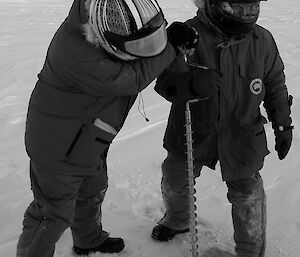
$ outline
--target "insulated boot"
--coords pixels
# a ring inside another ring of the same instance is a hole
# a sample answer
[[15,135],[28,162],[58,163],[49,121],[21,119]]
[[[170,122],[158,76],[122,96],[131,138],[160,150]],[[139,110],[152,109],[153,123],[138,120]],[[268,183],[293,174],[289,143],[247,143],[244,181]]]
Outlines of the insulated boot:
[[86,256],[91,253],[97,253],[95,252],[106,253],[117,253],[121,252],[124,248],[125,246],[124,242],[122,238],[112,238],[108,237],[102,244],[96,247],[92,248],[84,248],[86,249],[80,248],[74,245],[73,248],[74,253],[81,256]]
[[160,224],[154,227],[151,235],[152,237],[153,238],[159,241],[168,241],[174,238],[174,236],[181,233],[185,233],[189,231],[189,228],[182,230],[174,230],[167,227],[163,225]]

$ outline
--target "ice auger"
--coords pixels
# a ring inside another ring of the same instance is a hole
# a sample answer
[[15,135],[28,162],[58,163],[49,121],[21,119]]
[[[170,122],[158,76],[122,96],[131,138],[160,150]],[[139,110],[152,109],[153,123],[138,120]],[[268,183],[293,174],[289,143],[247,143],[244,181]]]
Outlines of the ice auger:
[[196,219],[197,215],[195,211],[197,207],[196,204],[196,200],[197,200],[195,196],[196,190],[194,187],[195,183],[194,172],[193,141],[192,120],[191,115],[190,104],[205,100],[208,98],[200,99],[196,99],[190,100],[186,102],[185,118],[186,122],[185,124],[186,134],[185,132],[186,140],[186,144],[187,152],[186,150],[187,158],[187,168],[188,176],[189,198],[190,222],[189,230],[190,236],[190,257],[201,257],[198,251],[199,245],[198,247],[197,226],[197,221]]
[[194,187],[195,183],[194,174],[194,166],[193,149],[192,124],[191,115],[190,104],[195,103],[200,101],[200,99],[194,99],[186,102],[186,106],[185,115],[186,122],[185,126],[186,130],[185,137],[186,135],[187,157],[187,164],[188,180],[189,192],[190,226],[189,225],[190,233],[190,247],[191,257],[195,257],[199,256],[198,249],[197,227],[196,212],[196,198],[195,196],[196,190]]
[[[197,223],[196,216],[197,218],[196,209],[196,200],[197,200],[195,196],[196,190],[194,187],[195,183],[194,172],[193,144],[193,137],[191,112],[190,108],[190,104],[196,103],[200,101],[206,100],[209,98],[196,98],[198,99],[193,99],[186,102],[185,118],[186,122],[185,124],[186,132],[185,134],[186,138],[186,142],[187,152],[186,150],[187,158],[188,185],[189,187],[189,196],[190,218],[190,227],[189,225],[190,233],[190,257],[200,257],[198,249],[199,248],[198,244],[197,229]],[[181,48],[184,60],[188,66],[199,69],[203,69],[206,70],[210,68],[204,66],[194,63],[189,62],[188,58],[188,54],[190,50]]]

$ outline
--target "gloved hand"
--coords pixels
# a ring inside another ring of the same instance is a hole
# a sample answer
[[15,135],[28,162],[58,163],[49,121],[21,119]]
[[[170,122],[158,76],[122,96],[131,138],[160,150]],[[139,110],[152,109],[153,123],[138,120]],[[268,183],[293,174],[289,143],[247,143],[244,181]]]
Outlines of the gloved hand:
[[158,77],[156,83],[155,87],[155,91],[157,92],[167,100],[173,103],[179,103],[185,102],[189,100],[198,98],[204,100],[218,93],[217,83],[215,79],[217,79],[219,75],[217,71],[211,70],[204,70],[200,69],[195,71],[177,72],[171,72],[168,74],[164,74]]
[[187,24],[180,22],[174,22],[166,29],[167,31],[168,39],[174,48],[178,55],[179,51],[178,47],[183,47],[189,49],[195,48],[197,45],[199,40],[198,38],[199,36],[197,30],[192,27],[187,25]]
[[285,158],[291,146],[292,140],[292,131],[293,127],[291,126],[287,127],[282,130],[277,129],[274,131],[275,137],[275,150],[277,151],[279,159],[282,160]]

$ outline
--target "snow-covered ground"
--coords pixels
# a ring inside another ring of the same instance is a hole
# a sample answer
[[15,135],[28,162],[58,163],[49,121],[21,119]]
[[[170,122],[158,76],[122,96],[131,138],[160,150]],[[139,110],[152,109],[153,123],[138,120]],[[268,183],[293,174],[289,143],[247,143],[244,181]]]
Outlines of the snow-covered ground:
[[[55,31],[67,14],[72,0],[0,0],[0,217],[0,257],[15,257],[16,242],[21,229],[22,216],[32,197],[30,189],[28,171],[28,161],[23,144],[24,125],[28,99],[36,80],[36,76],[42,66],[48,45]],[[103,225],[112,235],[125,237],[127,248],[119,255],[94,255],[94,257],[107,256],[142,257],[187,257],[188,245],[185,236],[179,236],[167,243],[154,242],[150,237],[151,229],[164,213],[160,190],[160,180],[161,176],[160,165],[166,154],[162,146],[162,139],[170,105],[155,93],[151,84],[143,93],[144,97],[146,113],[151,122],[146,123],[139,113],[137,105],[133,107],[125,126],[112,145],[108,160],[109,164],[109,189],[103,207]],[[285,64],[289,92],[294,95],[293,118],[295,127],[293,146],[287,158],[280,162],[274,150],[274,139],[270,124],[266,126],[269,148],[272,152],[266,159],[266,163],[262,173],[268,198],[268,212],[267,257],[300,257],[300,139],[300,104],[300,0],[274,0],[262,3],[260,24],[266,27],[273,33]],[[201,252],[204,257],[226,257],[233,256],[232,226],[229,205],[226,198],[226,188],[220,177],[220,170],[214,172],[204,168],[201,176],[197,181],[197,212],[199,217],[199,238]],[[196,9],[190,0],[159,0],[169,22],[176,20],[182,21],[194,15]],[[70,232],[68,229],[57,244],[55,257],[67,257],[72,255],[70,251],[72,244]]]

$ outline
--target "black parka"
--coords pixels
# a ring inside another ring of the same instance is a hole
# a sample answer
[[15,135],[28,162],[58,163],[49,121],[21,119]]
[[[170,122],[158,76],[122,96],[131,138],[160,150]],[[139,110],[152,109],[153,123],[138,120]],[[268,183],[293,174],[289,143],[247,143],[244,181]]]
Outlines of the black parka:
[[[270,32],[258,25],[255,25],[253,32],[236,38],[224,38],[209,21],[203,10],[199,9],[196,16],[186,22],[199,32],[199,43],[194,54],[189,58],[189,62],[194,62],[218,71],[218,75],[211,74],[208,80],[204,70],[198,70],[198,77],[194,75],[192,79],[187,75],[187,65],[182,62],[182,57],[178,57],[164,73],[159,76],[155,87],[158,93],[170,100],[169,92],[175,93],[169,88],[189,88],[192,83],[194,88],[209,87],[214,88],[215,93],[207,99],[191,105],[192,119],[194,155],[196,159],[214,170],[216,163],[220,161],[223,180],[230,180],[249,177],[261,169],[265,156],[269,153],[264,126],[267,121],[265,117],[261,115],[260,107],[263,102],[273,126],[282,125],[287,125],[291,123],[287,89],[285,83],[284,67],[274,40]],[[164,147],[170,152],[182,159],[186,158],[185,132],[185,102],[180,100],[180,91],[178,90],[178,97],[172,104],[164,140]],[[182,72],[182,76],[178,75]]]
[[[75,0],[68,16],[57,31],[50,44],[44,66],[38,76],[38,80],[30,98],[26,126],[25,141],[27,153],[34,163],[70,174],[87,174],[95,171],[100,161],[101,153],[113,139],[114,135],[105,132],[92,125],[93,121],[98,118],[111,126],[118,132],[122,127],[130,109],[135,101],[137,94],[150,84],[175,58],[175,50],[168,44],[163,53],[156,57],[141,59],[129,62],[121,61],[109,55],[101,47],[96,47],[88,42],[83,34],[82,25],[88,22],[85,1]],[[80,160],[83,155],[87,155],[90,160]],[[80,147],[79,152],[74,151]]]

